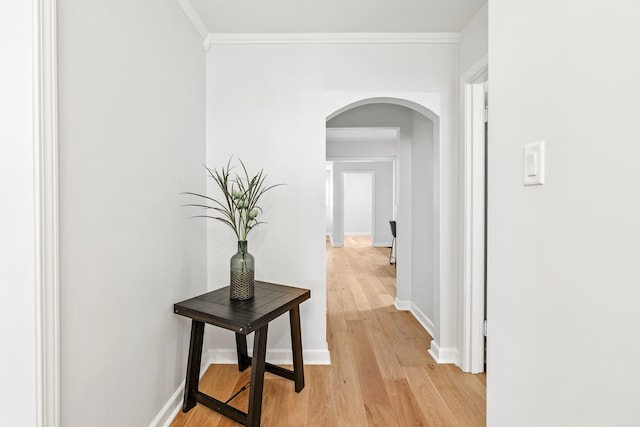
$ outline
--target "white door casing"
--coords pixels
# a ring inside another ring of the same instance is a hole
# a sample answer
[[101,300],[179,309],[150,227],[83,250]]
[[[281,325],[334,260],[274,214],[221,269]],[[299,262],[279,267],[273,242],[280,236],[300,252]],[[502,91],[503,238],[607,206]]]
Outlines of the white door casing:
[[462,355],[461,368],[464,372],[477,373],[484,372],[485,296],[485,152],[486,148],[485,133],[485,84],[488,78],[487,57],[477,63],[461,78],[462,92],[464,151],[464,167],[463,211],[464,219],[463,267],[462,336],[461,351]]

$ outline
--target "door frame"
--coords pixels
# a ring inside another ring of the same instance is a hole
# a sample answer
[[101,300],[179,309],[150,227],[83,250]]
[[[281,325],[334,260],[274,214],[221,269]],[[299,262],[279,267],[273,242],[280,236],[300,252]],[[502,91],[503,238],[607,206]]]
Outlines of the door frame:
[[485,205],[485,152],[486,148],[485,133],[485,86],[488,79],[488,59],[484,57],[470,68],[461,78],[463,154],[464,170],[463,192],[463,310],[462,326],[463,332],[461,351],[461,369],[466,372],[475,373],[484,372],[485,368],[485,235],[486,228]]

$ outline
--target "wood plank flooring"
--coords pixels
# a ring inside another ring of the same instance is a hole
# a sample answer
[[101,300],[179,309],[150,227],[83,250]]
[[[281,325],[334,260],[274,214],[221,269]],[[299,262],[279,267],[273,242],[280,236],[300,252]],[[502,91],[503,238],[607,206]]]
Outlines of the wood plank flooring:
[[[332,366],[305,366],[305,388],[300,394],[295,393],[292,382],[267,373],[265,377],[262,418],[262,427],[304,426],[385,426],[473,427],[485,425],[485,375],[464,374],[455,365],[437,365],[427,352],[431,338],[409,312],[397,311],[393,304],[395,296],[395,269],[388,262],[389,249],[371,247],[369,237],[346,236],[344,248],[332,248],[327,244],[327,304],[328,340],[332,361]],[[201,380],[200,390],[220,398],[230,396],[249,381],[249,370],[239,374],[236,365],[211,365]],[[240,425],[198,404],[191,412],[178,414],[170,427],[230,427]],[[248,404],[248,391],[244,391],[231,404],[245,412]]]

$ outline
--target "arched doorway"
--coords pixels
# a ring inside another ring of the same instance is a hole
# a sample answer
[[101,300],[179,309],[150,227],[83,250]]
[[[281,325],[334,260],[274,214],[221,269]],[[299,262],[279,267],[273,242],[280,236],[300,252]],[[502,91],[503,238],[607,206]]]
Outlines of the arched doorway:
[[[335,203],[335,197],[340,197],[341,177],[339,173],[344,167],[336,167],[343,162],[370,162],[393,161],[394,198],[393,217],[384,219],[388,224],[388,220],[397,220],[398,225],[397,254],[397,291],[395,304],[398,309],[411,311],[433,338],[430,351],[436,360],[449,363],[454,360],[444,360],[440,351],[442,316],[449,317],[450,304],[443,306],[440,273],[441,253],[440,210],[440,120],[438,115],[423,105],[406,99],[387,97],[361,99],[346,105],[327,115],[327,135],[334,133],[352,134],[353,143],[348,147],[348,141],[327,142],[327,159],[336,163],[332,176],[333,218],[328,223],[338,235],[342,232],[340,219],[343,215],[340,203]],[[378,136],[387,131],[387,140]],[[389,130],[394,130],[392,139],[389,135]],[[451,295],[447,289],[444,295]]]

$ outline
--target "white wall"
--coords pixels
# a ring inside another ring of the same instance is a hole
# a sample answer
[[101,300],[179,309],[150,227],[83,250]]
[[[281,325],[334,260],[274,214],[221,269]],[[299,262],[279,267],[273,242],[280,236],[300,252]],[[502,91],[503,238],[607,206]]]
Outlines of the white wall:
[[[640,197],[637,162],[640,157],[640,129],[638,113],[640,62],[637,53],[640,37],[637,27],[640,3],[628,0],[613,0],[605,5],[575,0],[559,3],[555,1],[491,0],[489,60],[492,105],[489,159],[489,248],[487,412],[489,426],[640,426],[638,403],[640,376],[638,328],[640,292],[638,276]],[[546,142],[546,182],[544,186],[523,187],[523,145],[542,140]]]
[[367,235],[371,236],[373,229],[372,225],[373,219],[373,172],[348,172],[343,174],[343,178],[344,190],[343,194],[344,218],[344,229],[345,235]]
[[[439,333],[438,320],[435,315],[439,308],[438,294],[434,283],[436,279],[434,270],[435,246],[434,229],[437,228],[434,200],[434,176],[435,168],[434,145],[434,123],[415,111],[412,115],[412,144],[411,167],[411,179],[413,190],[413,196],[411,208],[412,222],[411,232],[414,237],[412,241],[412,263],[413,269],[411,286],[412,290],[412,301],[422,313],[428,322],[436,322],[436,325],[428,324],[430,331],[435,334]],[[437,336],[433,339],[439,340]]]
[[[442,236],[455,245],[456,215],[455,195],[457,191],[457,149],[454,142],[457,131],[454,116],[457,105],[457,49],[454,44],[301,44],[213,45],[207,55],[208,145],[207,162],[213,166],[221,166],[233,153],[245,160],[251,168],[264,167],[274,182],[285,182],[289,184],[269,195],[272,201],[266,212],[268,224],[251,239],[250,249],[256,256],[258,278],[306,287],[312,289],[312,300],[302,305],[303,339],[306,350],[326,350],[324,211],[326,117],[339,109],[359,100],[375,97],[394,97],[419,103],[441,117],[441,142],[442,184],[454,199],[442,203],[442,217],[447,217]],[[211,288],[223,286],[227,282],[228,260],[234,249],[233,236],[217,224],[210,224],[209,251],[221,255],[209,257],[209,284]],[[270,330],[269,349],[285,348],[289,345],[284,321]],[[455,251],[447,245],[443,261],[447,266],[442,276],[446,286],[456,286],[452,264]],[[230,337],[216,337],[220,348],[234,348]]]
[[347,142],[343,141],[327,141],[327,159],[364,158],[373,159],[397,157],[396,140],[391,141],[351,141]]
[[462,31],[459,45],[460,57],[459,61],[460,69],[460,73],[462,74],[482,58],[486,56],[488,51],[488,4],[487,2],[465,26]]
[[4,300],[0,315],[0,340],[2,347],[0,354],[0,411],[3,425],[30,426],[36,425],[36,288],[35,265],[36,260],[35,187],[34,179],[36,163],[34,158],[33,65],[34,47],[32,43],[33,33],[32,2],[16,0],[0,2],[0,45],[3,57],[3,64],[0,68],[0,146],[0,191],[3,198],[0,220],[0,292]]
[[58,0],[59,11],[60,217],[61,382],[62,426],[148,426],[184,379],[190,322],[173,314],[173,304],[206,290],[204,223],[189,218],[181,191],[204,191],[205,179],[201,165],[205,155],[205,67],[202,41],[174,0],[116,1],[109,2]]
[[333,167],[332,162],[328,162],[327,165],[326,175],[325,196],[325,201],[326,207],[325,211],[326,221],[326,233],[330,238],[333,227],[333,194],[332,189],[333,185],[332,172]]

